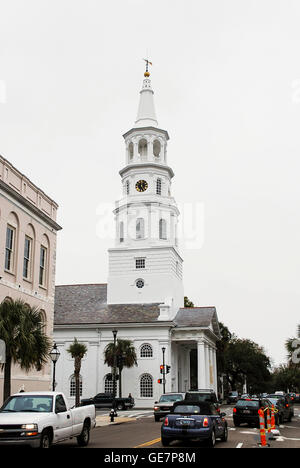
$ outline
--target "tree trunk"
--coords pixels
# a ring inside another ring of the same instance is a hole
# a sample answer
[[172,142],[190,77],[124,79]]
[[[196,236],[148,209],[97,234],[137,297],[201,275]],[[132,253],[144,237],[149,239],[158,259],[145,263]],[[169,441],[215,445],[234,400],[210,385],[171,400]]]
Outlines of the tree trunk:
[[74,373],[75,377],[75,406],[78,407],[80,406],[80,377],[81,359],[79,358],[75,358],[75,369]]
[[4,402],[11,394],[11,362],[12,364],[11,355],[10,357],[7,353],[6,355],[6,361],[4,369],[4,381],[3,394]]

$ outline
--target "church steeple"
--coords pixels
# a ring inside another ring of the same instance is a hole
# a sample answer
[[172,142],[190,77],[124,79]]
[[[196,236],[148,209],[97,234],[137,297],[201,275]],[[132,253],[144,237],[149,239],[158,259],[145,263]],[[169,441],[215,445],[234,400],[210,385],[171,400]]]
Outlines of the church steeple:
[[147,66],[146,71],[144,74],[145,77],[143,81],[143,85],[140,94],[140,98],[137,116],[135,123],[135,128],[146,127],[151,126],[158,127],[158,124],[155,111],[154,103],[154,99],[153,97],[154,93],[151,86],[150,74],[148,70],[148,63],[151,63],[147,61]]

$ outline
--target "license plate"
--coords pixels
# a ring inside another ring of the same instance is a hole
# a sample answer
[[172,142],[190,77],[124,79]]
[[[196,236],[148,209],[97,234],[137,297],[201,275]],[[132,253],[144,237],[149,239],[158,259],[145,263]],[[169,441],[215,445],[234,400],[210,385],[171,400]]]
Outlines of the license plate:
[[194,421],[193,420],[185,419],[181,420],[177,420],[177,425],[179,425],[181,427],[189,427],[194,425]]
[[243,410],[243,413],[245,414],[249,414],[252,412],[249,410]]

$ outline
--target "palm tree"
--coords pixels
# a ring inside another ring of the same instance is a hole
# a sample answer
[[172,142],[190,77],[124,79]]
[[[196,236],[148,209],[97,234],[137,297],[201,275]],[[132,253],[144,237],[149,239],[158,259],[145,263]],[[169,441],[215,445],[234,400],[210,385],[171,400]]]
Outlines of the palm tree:
[[74,360],[74,366],[75,388],[75,405],[76,407],[80,406],[80,378],[81,362],[83,358],[87,352],[87,347],[83,344],[78,342],[76,338],[74,338],[74,342],[71,344],[67,350],[67,352],[71,354],[71,355]]
[[116,345],[116,349],[114,349],[114,343],[109,343],[106,347],[104,351],[104,363],[111,367],[115,366],[114,365],[114,356],[116,353],[117,359],[117,366],[119,370],[119,397],[122,398],[122,371],[124,367],[129,368],[133,367],[135,364],[137,367],[137,358],[135,349],[132,341],[128,340],[118,339]]
[[5,299],[0,305],[0,338],[6,343],[6,363],[1,367],[4,367],[4,401],[11,395],[11,368],[13,363],[17,363],[21,369],[27,372],[34,368],[38,371],[40,371],[49,358],[50,342],[44,331],[44,323],[42,311],[37,308],[31,307],[21,300],[9,300]]

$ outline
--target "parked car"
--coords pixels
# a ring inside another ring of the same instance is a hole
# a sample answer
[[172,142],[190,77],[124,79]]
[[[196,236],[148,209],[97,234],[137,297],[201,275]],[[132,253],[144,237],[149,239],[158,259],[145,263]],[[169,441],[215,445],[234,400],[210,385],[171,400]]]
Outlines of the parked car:
[[201,389],[197,390],[189,390],[185,395],[185,400],[190,401],[208,402],[213,403],[218,412],[220,412],[220,404],[214,391],[210,389]]
[[80,407],[72,409],[68,409],[64,395],[57,392],[24,392],[10,396],[4,403],[0,410],[0,445],[28,445],[32,447],[49,448],[51,445],[68,439],[77,438],[77,443],[81,446],[85,446],[89,444],[90,430],[96,426],[96,420],[95,407],[91,405],[84,408]]
[[295,400],[293,400],[297,403],[299,403],[300,401],[300,393],[297,393],[296,391],[295,396]]
[[[113,394],[109,393],[100,393],[92,398],[86,399],[81,399],[81,405],[83,406],[93,404],[97,408],[113,408],[114,399]],[[116,397],[115,400],[116,410],[125,410],[129,408],[133,408],[135,403],[133,397],[121,398]]]
[[219,414],[213,404],[205,401],[203,402],[187,400],[175,402],[170,414],[166,416],[161,429],[161,440],[164,447],[169,445],[172,440],[185,440],[198,439],[207,443],[210,447],[214,447],[218,438],[223,441],[227,441],[228,433],[227,423],[225,419],[226,413]]
[[276,393],[268,395],[268,399],[277,399],[282,401],[285,408],[285,419],[290,422],[292,419],[294,415],[294,407],[293,402],[288,394],[286,394],[283,392],[276,392]]
[[154,407],[154,418],[156,422],[160,421],[160,419],[170,413],[171,409],[172,408],[174,403],[178,401],[182,401],[184,399],[185,395],[184,393],[164,393],[166,394],[162,394],[158,402],[156,400]]
[[[254,425],[259,428],[259,417],[258,412],[260,408],[264,410],[268,407],[270,407],[270,403],[267,399],[255,398],[247,398],[245,399],[239,399],[233,409],[233,422],[236,427],[238,427],[243,423],[247,423],[250,425]],[[265,421],[267,418],[267,414],[265,411]]]
[[238,391],[233,391],[229,392],[229,393],[227,397],[227,404],[232,404],[237,402],[239,398],[239,394]]

